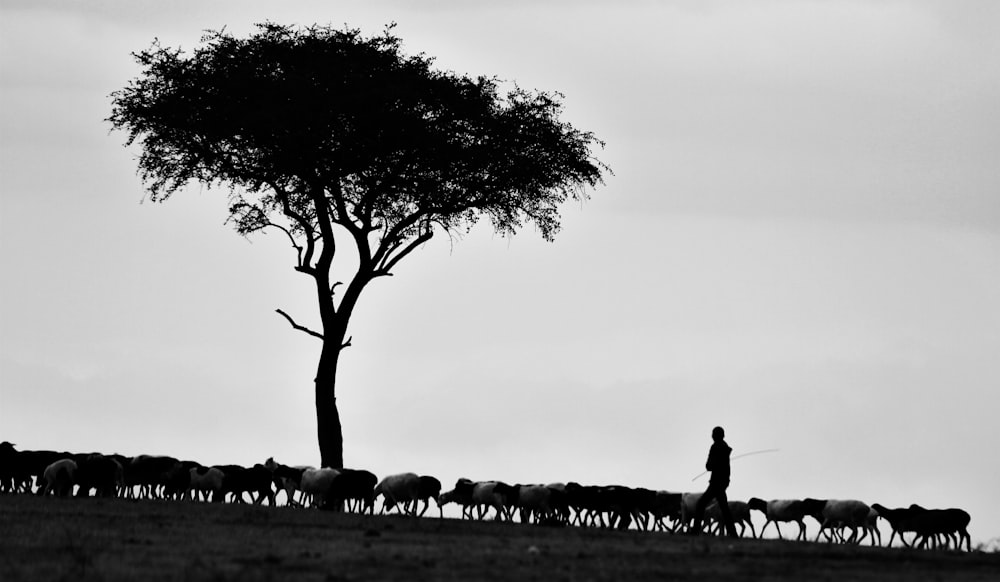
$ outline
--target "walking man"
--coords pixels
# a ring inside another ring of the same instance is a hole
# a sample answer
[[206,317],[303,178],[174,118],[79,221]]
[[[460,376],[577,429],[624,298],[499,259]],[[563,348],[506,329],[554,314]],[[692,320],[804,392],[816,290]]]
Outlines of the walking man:
[[691,532],[695,535],[700,534],[704,511],[709,503],[714,499],[718,504],[727,534],[731,537],[738,537],[728,503],[726,491],[730,481],[730,455],[732,450],[724,440],[725,433],[723,428],[718,426],[713,429],[712,434],[713,441],[706,464],[706,470],[711,472],[709,486],[696,505],[694,524]]

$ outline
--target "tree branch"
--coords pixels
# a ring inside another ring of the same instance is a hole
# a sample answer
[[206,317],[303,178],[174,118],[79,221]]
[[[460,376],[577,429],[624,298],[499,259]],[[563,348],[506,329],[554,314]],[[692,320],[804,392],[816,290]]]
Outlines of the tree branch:
[[419,246],[428,241],[433,237],[433,230],[427,230],[422,233],[408,245],[400,251],[394,257],[388,254],[383,257],[382,263],[379,268],[379,274],[389,275],[392,268],[403,258]]
[[290,230],[281,225],[271,222],[267,222],[264,226],[270,226],[278,229],[285,233],[289,239],[293,247],[297,252],[297,268],[301,269],[303,266],[303,247],[299,245]]
[[310,274],[313,272],[312,259],[315,249],[315,238],[313,226],[304,216],[297,212],[291,207],[290,196],[289,192],[282,188],[274,181],[267,182],[274,192],[285,216],[295,221],[304,232],[306,242],[305,253],[303,257],[302,253],[302,249],[298,247],[300,256],[298,270]]
[[[280,309],[276,309],[276,312],[284,317],[290,324],[293,328],[297,330],[302,331],[312,336],[323,340],[325,339],[323,335],[319,333],[298,324],[286,313]],[[350,345],[350,340],[348,340],[347,344]]]

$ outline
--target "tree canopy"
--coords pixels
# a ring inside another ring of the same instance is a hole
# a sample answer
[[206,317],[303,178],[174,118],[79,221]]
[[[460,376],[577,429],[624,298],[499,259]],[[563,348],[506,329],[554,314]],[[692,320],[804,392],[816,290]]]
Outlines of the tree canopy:
[[[397,262],[433,236],[436,230],[459,233],[486,216],[498,233],[512,235],[531,222],[545,240],[552,240],[560,226],[559,206],[569,199],[583,200],[608,169],[590,153],[600,140],[560,120],[562,94],[508,88],[494,77],[473,77],[434,69],[431,57],[405,54],[390,25],[382,34],[365,38],[359,30],[326,26],[294,27],[265,22],[245,39],[221,31],[208,32],[192,54],[154,42],[150,48],[134,54],[142,73],[112,95],[112,128],[127,132],[127,145],[139,144],[138,169],[152,200],[161,202],[189,183],[226,187],[230,197],[230,220],[244,236],[271,227],[285,231],[297,252],[296,269],[315,278],[323,332],[311,332],[325,341],[316,387],[318,392],[325,358],[332,358],[330,387],[349,317],[363,288],[373,279],[390,274]],[[331,267],[345,240],[357,255],[359,269],[340,294],[330,282]]]

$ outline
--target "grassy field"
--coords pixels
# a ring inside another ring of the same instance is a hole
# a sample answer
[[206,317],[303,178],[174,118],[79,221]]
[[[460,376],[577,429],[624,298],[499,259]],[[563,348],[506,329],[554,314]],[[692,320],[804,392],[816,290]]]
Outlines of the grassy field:
[[765,540],[735,540],[630,531],[616,531],[394,516],[364,516],[297,509],[184,502],[38,498],[30,496],[0,495],[0,578],[3,582],[65,580],[339,581],[344,580],[882,580],[1000,580],[1000,554],[924,551]]

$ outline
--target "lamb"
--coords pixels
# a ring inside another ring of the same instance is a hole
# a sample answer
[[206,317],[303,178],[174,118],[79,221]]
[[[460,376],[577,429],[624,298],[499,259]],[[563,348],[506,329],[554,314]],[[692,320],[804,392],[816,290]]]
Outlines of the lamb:
[[380,495],[384,496],[382,512],[388,512],[399,503],[401,513],[413,514],[409,503],[418,499],[419,491],[419,475],[409,472],[386,476],[374,487],[373,500]]
[[852,535],[847,541],[852,544],[860,541],[857,537],[857,528],[864,528],[870,512],[870,507],[862,501],[854,500],[821,500],[809,498],[803,500],[806,514],[811,516],[820,523],[820,529],[816,538],[817,542],[826,528],[846,527],[851,529]]
[[774,523],[779,539],[783,539],[780,529],[779,522],[796,522],[800,528],[795,540],[806,540],[806,528],[803,520],[806,515],[802,500],[789,499],[765,501],[755,497],[749,500],[748,505],[749,509],[759,511],[764,514],[767,519],[759,535],[763,536],[764,532],[769,524]]

